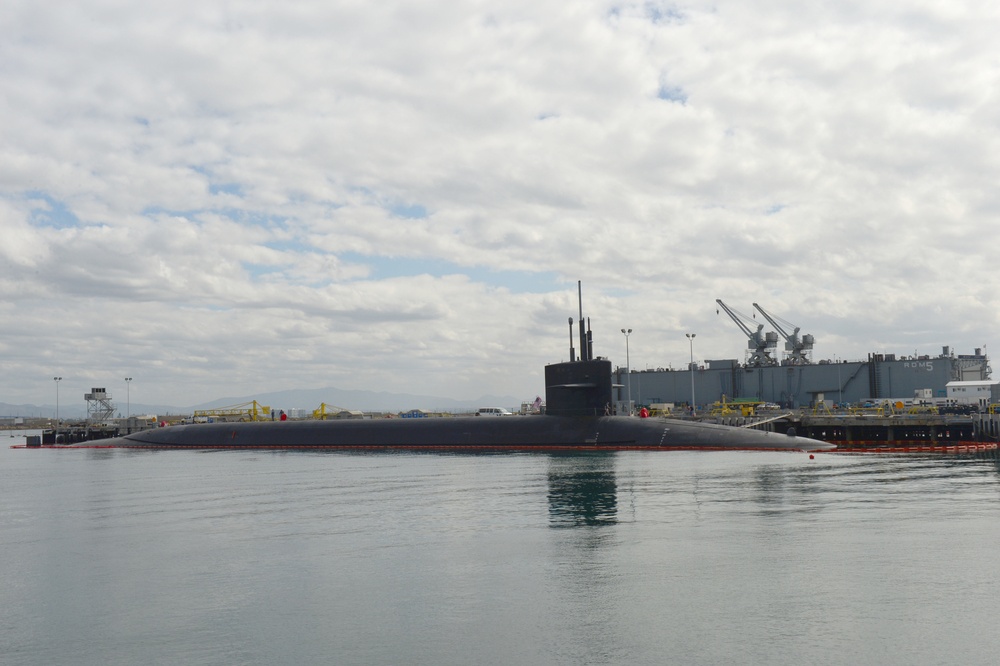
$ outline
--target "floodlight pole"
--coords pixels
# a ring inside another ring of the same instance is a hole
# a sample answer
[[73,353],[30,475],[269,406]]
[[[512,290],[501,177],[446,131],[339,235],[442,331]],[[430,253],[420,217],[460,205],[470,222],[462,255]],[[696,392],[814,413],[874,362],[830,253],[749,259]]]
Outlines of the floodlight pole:
[[130,418],[130,384],[133,378],[129,377],[124,378],[127,388],[127,414],[126,419]]
[[56,421],[54,437],[54,443],[57,443],[58,439],[59,417],[59,383],[63,378],[58,376],[53,378],[56,388],[56,406],[55,419]]
[[633,329],[628,329],[622,328],[621,331],[624,334],[626,343],[626,378],[627,390],[628,412],[630,417],[632,414],[631,388],[630,377],[630,368],[629,345],[629,337]]
[[691,374],[691,413],[694,417],[696,413],[695,403],[696,405],[695,398],[694,366],[693,357],[693,340],[697,335],[694,333],[689,333],[685,336],[689,339],[690,353],[690,362],[689,367]]

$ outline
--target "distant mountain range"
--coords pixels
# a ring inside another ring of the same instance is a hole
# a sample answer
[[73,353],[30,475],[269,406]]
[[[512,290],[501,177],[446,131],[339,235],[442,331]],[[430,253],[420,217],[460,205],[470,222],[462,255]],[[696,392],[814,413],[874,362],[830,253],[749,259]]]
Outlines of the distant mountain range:
[[[311,411],[326,403],[328,413],[333,407],[370,412],[398,412],[413,409],[447,412],[464,412],[473,411],[480,407],[505,407],[514,411],[520,407],[521,400],[508,396],[485,395],[475,400],[462,400],[433,396],[399,393],[350,390],[328,387],[319,389],[290,390],[238,397],[227,397],[188,407],[131,403],[130,411],[133,415],[144,414],[190,414],[196,410],[212,409],[256,401],[275,410],[301,409]],[[0,417],[55,417],[55,405],[10,404],[0,402]],[[85,418],[87,405],[72,403],[59,405],[59,415],[61,419]],[[126,413],[125,404],[115,401],[116,412]]]

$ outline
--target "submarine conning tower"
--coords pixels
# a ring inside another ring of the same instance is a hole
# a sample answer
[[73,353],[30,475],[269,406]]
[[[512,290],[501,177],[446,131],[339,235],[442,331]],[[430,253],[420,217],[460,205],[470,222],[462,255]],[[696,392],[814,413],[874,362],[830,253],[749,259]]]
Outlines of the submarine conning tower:
[[612,404],[612,374],[611,361],[604,359],[580,360],[549,365],[545,367],[546,399],[546,414],[562,416],[601,416],[607,414]]
[[582,311],[582,286],[578,280],[578,298],[580,306],[579,332],[580,356],[577,360],[573,344],[573,319],[569,317],[570,337],[570,361],[545,366],[546,414],[560,416],[601,416],[610,413],[613,396],[611,361],[593,357],[593,341],[588,318],[586,331]]

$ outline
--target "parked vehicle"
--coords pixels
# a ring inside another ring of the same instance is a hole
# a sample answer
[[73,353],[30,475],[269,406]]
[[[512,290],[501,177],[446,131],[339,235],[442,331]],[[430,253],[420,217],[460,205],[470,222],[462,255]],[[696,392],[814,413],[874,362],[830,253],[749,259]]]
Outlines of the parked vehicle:
[[512,416],[513,413],[503,408],[488,407],[486,408],[479,408],[475,416]]

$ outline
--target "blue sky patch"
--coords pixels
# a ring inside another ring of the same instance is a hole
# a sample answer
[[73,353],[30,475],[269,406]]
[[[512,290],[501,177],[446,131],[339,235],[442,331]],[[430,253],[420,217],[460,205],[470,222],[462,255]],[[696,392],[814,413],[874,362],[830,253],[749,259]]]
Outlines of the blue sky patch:
[[427,218],[429,214],[427,208],[421,204],[413,203],[405,203],[393,197],[381,196],[376,192],[368,187],[360,186],[355,186],[350,189],[359,193],[372,205],[378,206],[388,211],[394,216],[406,219],[422,219]]
[[661,6],[657,3],[650,2],[645,5],[645,13],[647,17],[652,23],[657,24],[672,22],[681,22],[684,17],[683,13],[675,6]]
[[409,219],[425,219],[428,215],[427,211],[424,206],[417,204],[394,204],[387,207],[394,216]]
[[248,224],[263,227],[284,227],[287,222],[288,218],[284,216],[271,215],[259,212],[230,208],[225,208],[212,211],[218,214],[222,215],[236,222]]
[[272,265],[262,264],[257,263],[243,262],[242,265],[245,270],[254,278],[259,278],[263,276],[274,274],[279,274],[283,272],[283,268]]
[[237,183],[222,183],[214,184],[209,184],[209,191],[212,195],[223,193],[243,197],[242,187]]
[[674,86],[661,85],[657,93],[657,97],[663,100],[685,104],[687,100],[687,95],[680,87]]
[[191,219],[195,217],[198,211],[192,210],[173,210],[158,206],[145,207],[141,212],[141,214],[146,217],[157,217],[164,216],[186,218]]
[[27,192],[26,199],[33,202],[40,200],[48,205],[44,207],[39,206],[33,207],[30,217],[31,223],[37,226],[43,226],[57,228],[77,227],[82,225],[80,219],[63,203],[43,192],[37,191]]
[[263,243],[265,247],[278,251],[285,252],[310,253],[315,253],[315,248],[311,245],[298,239],[289,239],[287,240],[276,240]]
[[200,221],[200,217],[206,213],[213,213],[227,218],[237,223],[263,227],[284,227],[288,219],[284,216],[269,215],[262,213],[234,208],[174,210],[158,206],[143,208],[142,215],[149,217],[168,216],[188,219],[194,221]]

